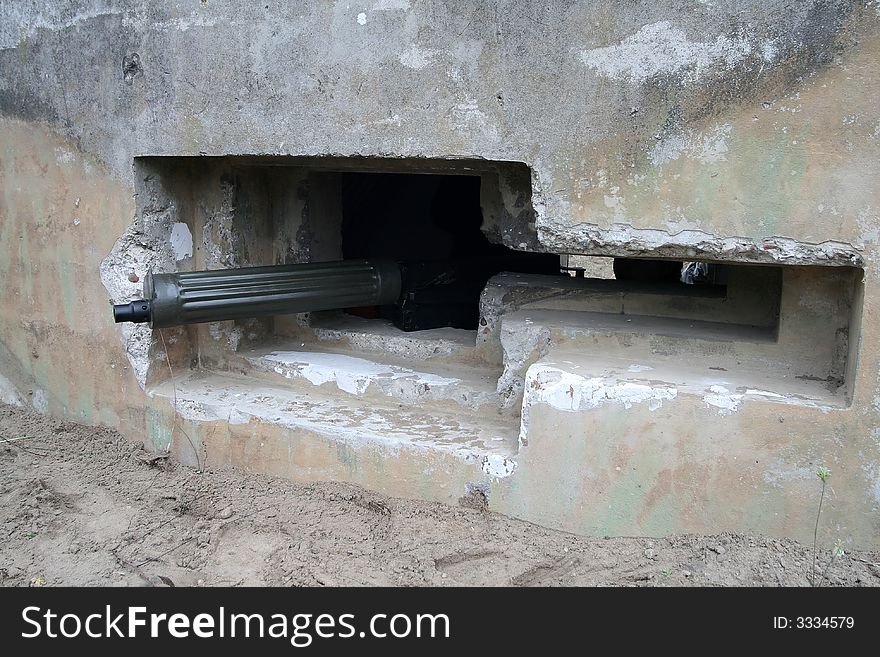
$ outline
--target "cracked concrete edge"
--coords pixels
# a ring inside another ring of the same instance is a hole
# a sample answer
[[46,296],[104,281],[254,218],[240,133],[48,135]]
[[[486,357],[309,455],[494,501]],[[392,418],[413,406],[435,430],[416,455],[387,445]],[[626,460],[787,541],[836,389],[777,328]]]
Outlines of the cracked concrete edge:
[[[126,303],[143,296],[143,279],[150,271],[172,271],[176,270],[172,242],[172,235],[176,215],[172,205],[144,217],[136,217],[100,264],[101,280],[112,304]],[[123,323],[120,327],[123,348],[141,388],[145,388],[151,362],[152,330],[145,324]]]
[[500,338],[503,354],[503,370],[498,380],[497,390],[503,410],[521,406],[526,383],[526,374],[529,367],[548,353],[552,341],[550,331],[546,326],[536,325],[512,329],[502,324]]
[[864,267],[866,261],[860,250],[851,244],[835,241],[827,241],[815,244],[778,236],[767,237],[760,241],[741,237],[719,237],[700,230],[685,230],[675,233],[657,229],[637,229],[627,224],[615,223],[605,229],[596,224],[583,223],[570,226],[552,222],[542,222],[537,226],[539,241],[549,251],[582,255],[671,258],[690,260],[718,260],[753,264],[812,265],[842,267]]

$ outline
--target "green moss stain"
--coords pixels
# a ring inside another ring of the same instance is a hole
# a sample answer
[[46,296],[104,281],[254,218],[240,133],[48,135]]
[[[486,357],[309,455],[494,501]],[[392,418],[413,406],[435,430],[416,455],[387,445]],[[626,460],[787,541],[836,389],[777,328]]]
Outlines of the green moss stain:
[[[796,125],[784,130],[780,127],[758,133],[733,129],[725,137],[728,149],[715,161],[702,161],[699,155],[685,150],[670,161],[656,165],[644,160],[637,169],[625,172],[608,165],[608,180],[604,186],[589,191],[582,211],[594,222],[605,224],[622,221],[638,228],[667,228],[674,233],[676,223],[680,221],[720,235],[734,235],[757,240],[774,235],[785,235],[792,232],[791,223],[798,220],[798,205],[811,194],[808,168],[810,160],[808,146],[815,141],[809,125]],[[610,209],[608,197],[615,199],[616,207]]]
[[727,173],[735,187],[735,193],[748,201],[749,206],[761,209],[761,213],[752,227],[751,236],[756,238],[787,233],[784,223],[792,218],[793,208],[801,199],[805,183],[808,159],[806,148],[810,138],[810,129],[805,126],[796,132],[779,130],[759,141],[753,140],[734,141],[732,148],[747,155],[736,160],[741,163]]
[[343,442],[337,442],[335,446],[335,456],[337,461],[346,467],[347,471],[350,477],[357,469],[357,459],[355,455],[347,444]]
[[120,423],[119,415],[116,413],[114,409],[106,404],[101,404],[97,409],[96,424],[106,426],[118,428]]
[[[14,203],[12,198],[14,183],[10,165],[12,154],[11,148],[7,148],[3,154],[3,158],[0,162],[0,193],[2,193],[2,206],[0,206],[0,284],[7,286],[9,282],[8,273],[11,265],[9,254],[13,252],[11,243],[16,231],[17,220]],[[4,287],[4,294],[9,295],[8,288]]]
[[77,414],[80,421],[86,424],[93,424],[95,417],[95,386],[93,382],[89,382],[84,385],[77,386]]
[[62,414],[66,417],[77,420],[70,407],[70,383],[63,371],[54,366],[49,356],[45,354],[38,359],[26,358],[20,362],[29,366],[34,380],[35,387],[44,391],[47,395],[50,413]]
[[176,444],[176,452],[181,462],[187,465],[200,468],[204,467],[204,451],[205,426],[201,423],[194,423],[177,417],[177,427],[173,433],[173,440]]
[[172,437],[171,425],[165,415],[153,408],[147,408],[145,414],[145,427],[148,447],[153,451],[169,451],[172,443]]
[[74,264],[75,258],[70,242],[70,238],[66,233],[58,246],[59,255],[57,263],[58,269],[59,285],[62,292],[62,308],[66,325],[72,328],[78,327],[80,314],[75,307],[81,295],[77,292],[83,281],[77,282]]
[[25,304],[29,304],[33,303],[34,292],[32,266],[30,251],[29,230],[22,230],[18,236],[18,254],[20,267],[19,272],[21,284],[21,302]]

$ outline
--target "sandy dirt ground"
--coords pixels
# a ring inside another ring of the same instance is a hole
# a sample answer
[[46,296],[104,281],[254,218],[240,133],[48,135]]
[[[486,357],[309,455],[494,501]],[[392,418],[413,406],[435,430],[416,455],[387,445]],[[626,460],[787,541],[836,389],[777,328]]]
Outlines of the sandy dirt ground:
[[[10,586],[99,585],[211,586],[216,585],[326,586],[343,585],[506,585],[529,586],[581,585],[660,586],[695,585],[807,585],[812,546],[760,536],[734,535],[598,539],[582,538],[491,513],[475,504],[456,507],[392,498],[336,482],[300,486],[287,480],[226,469],[200,473],[155,457],[112,431],[58,421],[0,404],[0,584]],[[819,550],[820,585],[880,585],[880,554],[848,552],[833,558],[831,545]]]

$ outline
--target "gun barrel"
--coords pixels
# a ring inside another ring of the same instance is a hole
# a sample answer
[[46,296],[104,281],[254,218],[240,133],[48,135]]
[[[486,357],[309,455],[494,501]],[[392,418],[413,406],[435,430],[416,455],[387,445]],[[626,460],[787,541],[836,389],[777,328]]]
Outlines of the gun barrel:
[[153,329],[204,322],[397,303],[401,292],[401,277],[399,265],[390,261],[346,260],[342,261],[192,272],[149,274],[144,281],[144,299],[114,306],[114,321],[148,322]]

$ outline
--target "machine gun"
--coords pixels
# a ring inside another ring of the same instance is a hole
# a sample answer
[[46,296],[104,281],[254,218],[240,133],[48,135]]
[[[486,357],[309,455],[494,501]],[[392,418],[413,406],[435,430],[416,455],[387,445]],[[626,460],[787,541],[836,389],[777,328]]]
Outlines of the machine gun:
[[297,264],[208,271],[148,274],[144,281],[144,298],[112,307],[115,322],[149,323],[153,329],[197,323],[326,310],[377,307],[381,316],[389,317],[400,330],[410,331],[441,327],[476,328],[479,296],[487,280],[493,273],[480,261],[398,263],[386,260],[345,260],[332,262]]

